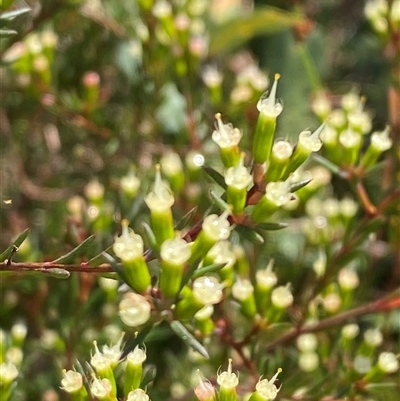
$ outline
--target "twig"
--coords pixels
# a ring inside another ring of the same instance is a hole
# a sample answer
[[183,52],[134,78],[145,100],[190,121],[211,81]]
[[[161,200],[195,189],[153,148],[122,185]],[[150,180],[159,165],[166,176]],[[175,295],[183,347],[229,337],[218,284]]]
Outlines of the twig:
[[40,262],[36,263],[32,262],[21,262],[8,264],[7,262],[2,262],[4,263],[0,263],[0,271],[11,271],[16,272],[25,271],[42,271],[50,269],[62,269],[70,272],[87,273],[105,273],[114,272],[114,269],[108,264],[104,264],[97,266],[89,267],[86,263],[78,264],[59,264],[48,262]]
[[286,344],[302,334],[316,332],[340,325],[354,318],[373,313],[388,311],[395,309],[400,309],[400,296],[398,295],[394,298],[387,296],[367,304],[344,312],[335,316],[327,318],[315,323],[303,325],[299,327],[291,329],[277,340],[267,346],[265,351],[270,352],[279,346]]

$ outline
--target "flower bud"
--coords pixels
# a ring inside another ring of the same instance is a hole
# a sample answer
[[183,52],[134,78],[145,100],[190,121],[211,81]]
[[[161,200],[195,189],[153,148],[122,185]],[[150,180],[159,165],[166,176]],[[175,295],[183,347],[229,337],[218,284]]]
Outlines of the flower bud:
[[17,378],[18,374],[18,370],[16,366],[14,364],[10,363],[1,363],[0,366],[0,383],[1,387],[6,386],[11,383]]
[[133,168],[130,168],[127,175],[126,175],[120,179],[120,187],[124,195],[129,199],[131,199],[135,197],[140,186],[140,179],[136,176]]
[[99,350],[96,341],[93,342],[95,349],[95,353],[91,358],[90,363],[93,367],[99,376],[99,377],[108,379],[112,387],[111,394],[116,397],[116,384],[114,375],[113,370],[111,364],[111,360],[107,356],[102,354]]
[[253,318],[256,314],[257,311],[254,296],[254,287],[248,279],[242,279],[239,277],[232,287],[232,294],[233,298],[237,300],[241,306],[241,310],[244,315],[249,318]]
[[12,340],[12,344],[17,347],[22,347],[26,337],[27,333],[27,327],[25,323],[21,322],[14,324],[11,328],[11,332],[10,330]]
[[208,89],[210,93],[210,97],[213,104],[216,105],[220,104],[222,97],[222,85],[223,77],[222,73],[218,71],[218,69],[214,66],[208,65],[202,72],[202,77],[203,81]]
[[129,353],[126,358],[127,362],[124,374],[124,394],[128,394],[131,390],[139,388],[141,381],[142,381],[143,363],[146,359],[146,352],[137,345],[134,350]]
[[223,295],[223,289],[225,285],[220,283],[218,279],[212,276],[202,276],[193,281],[193,294],[196,299],[201,302],[205,305],[212,305],[221,302]]
[[265,179],[266,177],[267,182],[276,181],[280,180],[283,177],[289,161],[293,153],[293,146],[288,141],[284,140],[278,140],[273,144],[269,162],[268,164]]
[[281,388],[277,388],[274,383],[276,380],[278,375],[283,371],[280,367],[274,376],[270,380],[264,379],[260,379],[256,386],[256,391],[252,395],[248,401],[271,401],[276,399],[277,395]]
[[220,113],[216,113],[215,117],[217,121],[216,129],[212,132],[212,140],[219,146],[220,150],[221,158],[225,167],[230,167],[235,166],[238,164],[240,157],[238,145],[240,141],[242,136],[242,132],[238,128],[234,128],[231,124],[223,124]]
[[129,392],[127,397],[127,401],[150,401],[150,399],[148,395],[146,394],[144,390],[140,389],[136,389],[134,390]]
[[203,308],[196,312],[194,316],[196,324],[196,328],[199,330],[203,337],[204,336],[208,336],[214,331],[215,325],[211,317],[213,315],[214,311],[214,307],[211,305],[207,305],[203,307]]
[[285,286],[280,286],[272,290],[271,297],[271,305],[267,311],[267,317],[269,322],[272,323],[278,322],[283,314],[293,303],[294,299],[292,294],[290,290],[290,282]]
[[83,379],[81,374],[75,371],[71,370],[67,371],[65,369],[62,371],[63,377],[61,381],[61,389],[66,392],[75,396],[74,399],[83,401],[87,399],[87,392],[83,384]]
[[217,242],[210,250],[207,254],[204,260],[203,265],[213,264],[216,263],[220,264],[224,264],[224,267],[218,271],[218,273],[220,280],[226,282],[229,287],[232,284],[234,275],[233,267],[236,261],[236,256],[231,249],[230,242],[226,240],[222,240]]
[[280,113],[282,112],[283,108],[282,104],[276,101],[277,83],[280,78],[280,74],[275,74],[274,81],[271,91],[268,97],[263,96],[257,104],[257,108],[260,113],[258,119],[253,142],[253,152],[254,162],[258,164],[262,164],[268,161],[270,156],[273,141],[276,128],[276,120]]
[[365,374],[369,372],[371,370],[372,366],[372,362],[370,357],[368,357],[361,355],[356,355],[353,362],[353,368],[357,373],[361,374]]
[[289,181],[279,181],[277,182],[271,182],[267,184],[265,194],[258,203],[257,203],[252,212],[252,219],[256,222],[264,222],[281,207],[287,203],[291,199],[290,185]]
[[344,268],[339,271],[338,277],[338,281],[339,285],[343,290],[348,291],[354,290],[354,289],[358,287],[359,283],[359,278],[356,272],[353,270],[349,268]]
[[298,364],[300,369],[305,372],[312,372],[316,370],[318,368],[319,364],[319,357],[317,353],[315,352],[301,352],[299,356]]
[[230,210],[226,210],[219,216],[215,214],[211,214],[204,219],[202,226],[202,230],[192,245],[192,255],[190,259],[190,263],[198,259],[204,258],[208,252],[218,241],[225,240],[229,238],[231,232],[231,228],[228,219],[229,213],[230,215]]
[[137,292],[145,292],[151,283],[151,279],[149,271],[143,255],[143,247],[144,249],[143,239],[131,229],[128,226],[128,221],[124,219],[121,223],[122,227],[122,234],[120,237],[116,237],[113,246],[113,250],[116,256],[122,260],[124,277],[126,278],[127,284]]
[[399,369],[399,365],[398,356],[391,352],[383,352],[379,355],[378,362],[379,367],[383,372],[388,373],[394,373],[398,371]]
[[343,327],[341,331],[341,335],[346,339],[351,340],[355,339],[359,333],[360,330],[358,325],[354,323],[353,324],[349,324]]
[[96,179],[94,179],[91,181],[85,186],[84,191],[86,198],[92,203],[96,205],[98,205],[102,203],[104,195],[105,190],[103,185]]
[[295,147],[292,155],[289,160],[287,168],[282,178],[283,179],[287,179],[287,177],[304,163],[308,158],[312,152],[316,152],[320,150],[323,144],[319,136],[323,131],[325,127],[326,123],[323,123],[316,131],[312,132],[307,130],[303,131],[299,134],[298,142]]
[[184,180],[183,165],[181,160],[178,154],[173,152],[168,152],[161,157],[160,161],[161,169],[163,173],[168,179],[172,189],[176,194],[182,191],[184,184]]
[[227,371],[222,372],[217,375],[217,382],[220,386],[219,397],[219,401],[236,401],[237,399],[236,392],[236,388],[239,382],[237,375],[232,372],[232,359],[228,359],[228,366]]
[[204,381],[201,376],[200,372],[201,371],[197,370],[200,384],[195,387],[194,391],[196,396],[199,401],[215,401],[216,398],[215,389],[212,384],[208,381]]
[[270,259],[268,266],[264,269],[257,270],[256,274],[255,295],[255,299],[257,307],[258,312],[263,316],[269,307],[272,289],[276,284],[278,280],[276,275],[272,269],[274,264],[274,260]]
[[360,105],[360,97],[356,90],[352,89],[347,94],[343,95],[341,99],[341,103],[342,109],[346,112],[350,112],[354,111],[358,109]]
[[247,192],[247,187],[252,184],[253,180],[252,176],[244,165],[244,153],[242,153],[239,162],[236,166],[228,168],[225,173],[225,182],[227,185],[227,203],[232,205],[232,211],[234,215],[238,215],[242,213],[246,204]]
[[377,161],[381,153],[391,148],[392,144],[392,140],[389,136],[390,128],[386,127],[384,131],[378,132],[374,132],[371,137],[371,141],[369,146],[366,152],[362,158],[360,163],[363,168],[369,168],[373,166]]
[[331,111],[332,107],[331,101],[330,100],[325,92],[321,91],[316,94],[311,103],[311,108],[313,112],[320,120],[321,121],[325,121],[328,117]]
[[112,385],[108,379],[107,378],[101,379],[97,378],[94,374],[93,377],[92,381],[90,385],[90,390],[92,395],[97,398],[101,401],[113,401],[115,400],[115,396],[113,396],[113,389]]
[[343,153],[341,158],[342,164],[346,166],[350,166],[355,164],[357,160],[359,155],[359,151],[362,143],[362,134],[356,132],[350,128],[349,128],[339,134],[339,141],[343,148]]
[[151,306],[144,296],[131,292],[126,294],[125,294],[123,298],[119,304],[119,315],[124,324],[131,327],[136,327],[141,325],[145,323],[150,319],[151,311]]
[[182,239],[178,238],[166,240],[161,246],[160,254],[161,258],[160,288],[165,297],[175,297],[179,292],[181,288],[181,284],[184,268],[191,255],[190,245]]
[[171,208],[175,201],[174,197],[166,184],[162,181],[160,170],[160,165],[156,165],[156,174],[155,183],[152,191],[146,196],[145,201],[150,210],[151,226],[159,246],[167,239],[171,239],[175,237],[173,220]]
[[296,341],[297,348],[303,353],[311,352],[316,350],[318,345],[318,341],[317,336],[313,333],[306,333],[299,336]]

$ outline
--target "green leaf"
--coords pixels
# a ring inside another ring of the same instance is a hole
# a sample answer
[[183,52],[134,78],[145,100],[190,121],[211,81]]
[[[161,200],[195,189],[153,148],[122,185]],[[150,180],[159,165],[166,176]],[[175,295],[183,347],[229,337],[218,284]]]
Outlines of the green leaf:
[[221,174],[211,167],[206,166],[202,166],[202,168],[218,185],[225,189],[227,188],[224,177]]
[[157,370],[156,366],[154,365],[153,365],[148,368],[143,377],[140,387],[142,388],[146,388],[150,383],[154,382],[156,376]]
[[121,355],[120,360],[124,359],[130,352],[134,350],[137,345],[142,344],[143,344],[146,338],[153,328],[153,324],[148,324],[150,325],[145,326],[134,338],[128,341],[126,346],[124,350]]
[[187,213],[183,216],[175,226],[175,230],[180,231],[182,230],[189,225],[197,211],[197,206],[196,206],[193,208]]
[[122,266],[117,263],[113,256],[104,251],[102,254],[105,259],[110,265],[112,268],[124,282],[126,282],[126,278]]
[[5,38],[9,37],[14,36],[18,33],[16,30],[8,29],[0,29],[0,38]]
[[222,269],[226,264],[227,263],[215,263],[210,265],[202,267],[199,268],[194,271],[191,278],[194,279],[201,277],[209,273],[213,273],[218,271]]
[[112,245],[111,245],[102,252],[99,254],[90,259],[87,263],[88,266],[97,266],[101,264],[107,262],[108,264],[108,259],[103,255],[106,253],[110,256],[114,256],[113,247]]
[[291,193],[295,192],[304,187],[313,180],[311,179],[307,179],[294,183],[293,182],[290,186],[290,191]]
[[182,323],[176,320],[175,320],[171,322],[171,329],[187,344],[202,355],[204,357],[208,359],[209,359],[209,355],[207,351],[203,345],[190,333]]
[[194,273],[198,268],[199,264],[199,260],[197,260],[191,265],[182,278],[180,290],[189,282],[192,277]]
[[313,153],[312,155],[312,159],[316,161],[318,163],[325,167],[331,172],[334,174],[339,175],[341,175],[341,171],[340,167],[330,161],[324,157],[318,154]]
[[209,51],[210,56],[220,55],[220,53],[227,53],[238,47],[258,35],[274,34],[287,29],[302,20],[299,17],[279,9],[272,7],[258,7],[251,14],[237,18],[217,27],[211,31]]
[[209,194],[210,196],[216,206],[222,211],[224,211],[229,210],[230,206],[218,195],[213,191],[211,190],[210,189]]
[[242,225],[237,225],[235,229],[238,233],[243,239],[247,240],[259,245],[264,243],[264,239],[261,234],[256,231],[255,228],[250,227]]
[[0,15],[0,21],[10,21],[19,16],[29,13],[31,10],[31,8],[29,7],[25,7],[11,11],[8,11],[1,14]]
[[159,248],[157,242],[155,235],[153,231],[149,225],[145,222],[141,222],[143,227],[151,249],[154,250]]
[[273,231],[280,230],[288,227],[289,225],[288,223],[278,222],[267,222],[265,223],[261,223],[256,225],[256,228],[264,230]]
[[14,248],[14,247],[19,248],[23,242],[24,242],[28,235],[31,229],[27,228],[19,235],[12,245],[11,245],[4,251],[0,254],[0,262],[4,262],[5,260],[9,258]]
[[86,239],[80,244],[78,246],[68,253],[52,261],[52,263],[66,264],[71,262],[81,255],[85,253],[93,244],[95,240],[95,235],[92,235]]

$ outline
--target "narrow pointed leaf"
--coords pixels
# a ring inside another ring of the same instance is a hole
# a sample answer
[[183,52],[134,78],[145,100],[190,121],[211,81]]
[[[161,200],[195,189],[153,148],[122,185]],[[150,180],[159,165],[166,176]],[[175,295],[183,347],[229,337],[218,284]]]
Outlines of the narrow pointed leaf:
[[134,338],[128,341],[126,345],[124,350],[121,355],[120,360],[124,359],[130,352],[134,350],[137,345],[143,344],[148,334],[152,331],[153,327],[153,324],[148,324],[150,325],[145,326]]
[[202,355],[204,357],[208,359],[209,359],[209,355],[207,351],[203,345],[191,334],[181,322],[175,320],[171,322],[171,329],[187,344]]
[[113,247],[112,245],[111,245],[102,252],[99,254],[90,259],[87,263],[88,266],[97,266],[101,264],[107,262],[108,264],[108,259],[105,258],[104,253],[106,253],[110,255],[110,256],[114,256]]
[[261,234],[260,234],[253,228],[242,225],[237,225],[235,229],[237,232],[242,238],[259,245],[264,243],[264,239]]
[[218,207],[221,211],[224,211],[229,209],[230,207],[221,197],[217,195],[214,191],[210,190],[209,193],[210,196],[213,201]]
[[91,236],[87,238],[80,244],[78,246],[68,253],[52,261],[52,263],[66,264],[71,262],[81,255],[85,253],[93,244],[95,240],[95,235],[91,235]]
[[151,365],[144,375],[142,380],[141,383],[141,388],[146,388],[149,384],[153,382],[156,376],[157,370],[156,366],[155,365]]
[[16,30],[8,29],[0,29],[0,38],[5,38],[17,35],[18,32]]
[[294,183],[293,182],[290,186],[290,191],[291,193],[295,192],[304,187],[313,180],[311,179],[307,179]]
[[320,164],[325,167],[334,174],[339,175],[341,175],[341,171],[340,167],[330,161],[322,156],[314,153],[311,158]]
[[15,18],[22,15],[29,13],[31,10],[31,8],[29,7],[25,7],[14,10],[5,12],[0,15],[0,20],[3,21],[10,21]]
[[189,225],[197,211],[197,206],[196,206],[193,208],[187,213],[183,216],[175,226],[175,230],[179,230],[178,231],[182,230]]
[[218,185],[225,189],[227,188],[224,177],[221,174],[211,167],[205,166],[202,167],[202,168]]
[[222,269],[226,264],[227,263],[215,263],[210,265],[202,267],[201,267],[195,270],[192,275],[192,279],[197,279],[195,278],[201,277],[209,273],[213,273],[218,271]]
[[289,225],[289,224],[281,222],[268,222],[264,223],[261,223],[256,225],[257,228],[260,229],[271,231],[274,231],[283,229],[288,227]]
[[142,222],[142,225],[144,229],[146,236],[149,242],[150,247],[152,250],[157,249],[159,248],[157,242],[155,235],[153,231],[149,225],[145,222]]
[[118,264],[114,257],[109,254],[105,252],[102,253],[102,254],[105,259],[110,265],[114,271],[118,274],[125,283],[126,281],[126,280],[122,266]]
[[14,248],[14,247],[19,248],[23,242],[24,242],[28,235],[31,229],[27,228],[19,235],[12,245],[11,245],[4,251],[0,254],[0,262],[4,262],[5,260],[9,258]]
[[189,282],[192,277],[194,272],[198,269],[199,261],[195,261],[189,268],[186,272],[182,278],[180,290],[181,289]]

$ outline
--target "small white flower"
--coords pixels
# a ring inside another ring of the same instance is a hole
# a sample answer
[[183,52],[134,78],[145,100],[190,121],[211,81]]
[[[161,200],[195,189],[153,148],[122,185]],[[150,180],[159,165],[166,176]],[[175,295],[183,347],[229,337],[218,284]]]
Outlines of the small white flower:
[[115,253],[115,255],[124,261],[128,261],[136,259],[142,255],[144,247],[143,240],[140,235],[136,234],[132,229],[128,228],[128,223],[125,219],[121,222],[122,228],[122,235],[118,237],[115,237],[115,241],[113,245],[113,249]]
[[277,388],[274,383],[276,381],[278,374],[282,372],[282,368],[279,368],[274,376],[269,380],[265,379],[259,380],[259,381],[256,386],[256,392],[262,397],[266,400],[270,400],[270,401],[275,399],[280,389]]
[[280,74],[275,74],[274,78],[274,82],[271,91],[268,96],[262,96],[260,100],[258,101],[257,106],[258,111],[263,115],[274,118],[278,117],[281,113],[283,109],[283,105],[279,102],[276,101],[277,83],[280,78]]
[[205,305],[211,305],[219,303],[222,300],[224,284],[221,284],[217,278],[212,276],[203,276],[194,280],[193,285],[193,294],[197,300],[201,302]]
[[151,310],[151,306],[144,296],[131,292],[126,294],[125,294],[123,298],[119,304],[119,315],[124,324],[128,326],[135,327],[139,326],[147,322],[150,318]]
[[236,387],[238,385],[239,381],[237,375],[232,372],[232,359],[228,359],[228,366],[227,371],[223,371],[223,372],[218,374],[217,377],[217,382],[220,386],[222,388],[228,389],[232,389]]
[[240,141],[242,136],[242,132],[238,128],[234,128],[231,124],[224,124],[222,121],[220,112],[215,115],[217,122],[216,128],[212,134],[212,140],[221,148],[226,148],[233,147],[238,145]]
[[384,352],[379,355],[378,362],[379,365],[382,370],[387,373],[392,373],[397,372],[399,368],[399,364],[398,357],[394,353],[388,352]]
[[82,388],[83,384],[83,379],[81,374],[75,371],[71,370],[65,371],[67,370],[63,370],[62,375],[63,373],[63,378],[61,381],[61,389],[69,393],[74,393],[78,391]]
[[289,288],[290,284],[285,285],[287,286],[280,286],[276,288],[272,291],[271,297],[271,301],[273,305],[279,308],[286,308],[292,305],[294,300],[294,298]]

